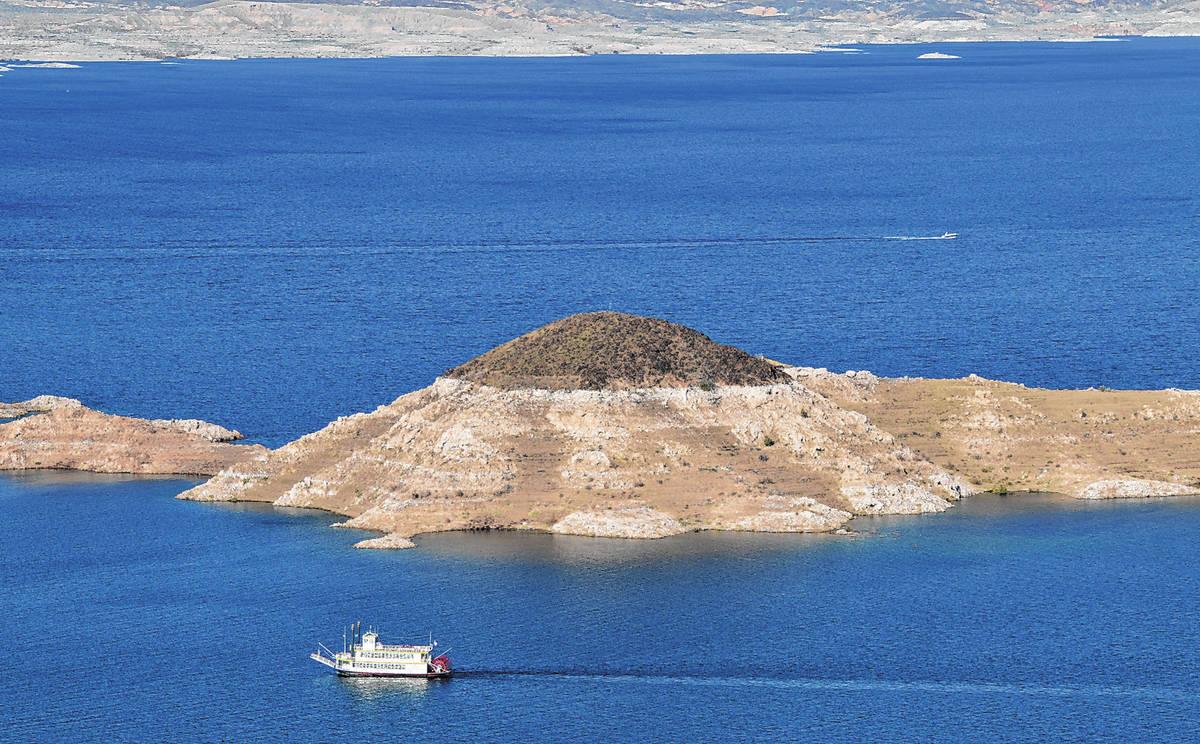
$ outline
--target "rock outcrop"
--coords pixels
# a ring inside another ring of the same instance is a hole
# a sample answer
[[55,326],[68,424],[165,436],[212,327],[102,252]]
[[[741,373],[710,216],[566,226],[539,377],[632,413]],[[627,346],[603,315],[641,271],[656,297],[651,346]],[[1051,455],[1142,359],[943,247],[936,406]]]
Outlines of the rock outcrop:
[[77,399],[48,395],[41,395],[26,401],[10,403],[0,403],[0,419],[15,419],[33,413],[40,413],[50,411],[59,408],[82,408],[82,403]]
[[353,545],[354,548],[361,549],[390,550],[414,548],[417,545],[409,538],[401,535],[393,534],[387,534],[380,537],[361,540]]
[[554,524],[551,528],[554,533],[604,537],[658,538],[678,534],[687,531],[678,521],[665,513],[643,506],[604,510],[590,510],[573,512]]
[[1076,498],[1092,500],[1101,499],[1162,497],[1190,494],[1200,494],[1200,486],[1188,486],[1181,484],[1161,481],[1130,479],[1106,480],[1093,482],[1075,495]]
[[243,435],[238,431],[225,428],[218,425],[196,419],[157,419],[149,420],[151,424],[159,427],[176,429],[183,432],[195,435],[212,442],[230,442],[244,439]]
[[234,445],[226,442],[242,438],[240,434],[206,422],[191,420],[156,421],[107,414],[85,407],[77,400],[52,396],[40,396],[29,401],[0,405],[0,416],[17,419],[0,425],[0,470],[25,469],[67,469],[111,473],[211,475],[229,467],[266,455],[267,449],[259,445]]
[[232,467],[181,497],[199,500],[253,500],[324,509],[351,517],[344,525],[405,537],[429,531],[486,528],[535,529],[596,536],[657,537],[690,530],[825,531],[839,528],[855,514],[938,512],[971,490],[964,480],[923,458],[861,414],[839,406],[791,378],[781,366],[716,343],[701,334],[665,321],[611,313],[589,313],[553,323],[455,368],[429,386],[370,412],[348,416],[260,458]]
[[[767,501],[762,511],[735,522],[731,527],[737,530],[763,532],[819,532],[832,531],[840,528],[852,517],[850,513],[827,505],[808,497],[800,497],[790,498],[782,496]],[[945,507],[940,505],[934,511]]]

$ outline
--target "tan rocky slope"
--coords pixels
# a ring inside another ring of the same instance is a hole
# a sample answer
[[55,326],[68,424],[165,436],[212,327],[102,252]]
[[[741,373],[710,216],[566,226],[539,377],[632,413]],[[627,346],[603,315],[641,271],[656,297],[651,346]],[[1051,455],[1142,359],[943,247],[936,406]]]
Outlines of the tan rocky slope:
[[53,396],[41,396],[21,403],[0,404],[0,418],[17,418],[0,425],[0,470],[25,469],[67,469],[111,473],[210,475],[239,462],[265,455],[268,450],[260,445],[236,445],[227,443],[243,438],[238,432],[198,420],[150,420],[110,415],[83,406],[78,400]]
[[795,369],[798,381],[844,408],[860,412],[927,459],[963,476],[974,488],[998,491],[1051,491],[1086,498],[1136,497],[1200,493],[1200,392],[1168,389],[1157,391],[1090,389],[1086,390],[1047,390],[972,376],[963,379],[879,378],[867,373],[832,374],[824,370]]

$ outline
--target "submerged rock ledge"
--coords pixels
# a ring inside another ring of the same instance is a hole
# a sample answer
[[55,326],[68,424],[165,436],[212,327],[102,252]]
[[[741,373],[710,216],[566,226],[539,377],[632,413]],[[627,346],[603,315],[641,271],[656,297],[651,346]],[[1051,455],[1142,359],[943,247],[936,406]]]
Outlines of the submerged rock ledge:
[[179,498],[206,501],[248,500],[322,509],[351,517],[342,525],[386,533],[355,546],[367,548],[411,547],[414,534],[461,529],[525,529],[594,536],[651,538],[707,529],[794,532],[839,530],[855,515],[939,512],[973,491],[1053,490],[1084,498],[1192,493],[1200,490],[1196,440],[1200,427],[1200,393],[1181,391],[1051,391],[969,377],[962,380],[888,379],[861,372],[841,374],[768,362],[666,321],[612,313],[590,313],[558,321],[451,370],[433,384],[368,413],[347,416],[276,450],[232,466]]

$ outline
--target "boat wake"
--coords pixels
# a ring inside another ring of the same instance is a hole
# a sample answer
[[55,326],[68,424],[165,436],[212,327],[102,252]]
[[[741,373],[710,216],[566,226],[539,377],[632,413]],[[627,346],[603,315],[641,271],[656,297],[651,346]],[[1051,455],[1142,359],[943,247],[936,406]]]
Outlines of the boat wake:
[[619,684],[676,685],[703,687],[759,688],[791,690],[956,694],[970,694],[996,696],[1050,696],[1071,698],[1116,697],[1170,701],[1200,701],[1200,690],[1165,687],[1110,685],[1034,685],[945,681],[923,681],[756,677],[749,676],[727,677],[711,677],[695,675],[670,675],[647,673],[557,671],[498,671],[464,670],[456,672],[456,679],[472,679],[515,680],[530,677],[547,677],[563,681],[583,681]]
[[959,233],[946,232],[939,236],[885,236],[881,239],[888,240],[911,241],[914,240],[952,240],[957,239]]
[[357,246],[314,238],[299,240],[280,239],[264,246],[223,245],[201,240],[179,240],[155,246],[112,246],[112,253],[99,255],[91,249],[28,247],[7,247],[9,254],[25,257],[35,257],[40,261],[128,261],[134,255],[140,260],[152,257],[178,257],[193,260],[226,256],[269,255],[279,257],[316,255],[353,256],[444,253],[463,254],[545,253],[587,251],[670,251],[740,248],[782,248],[801,245],[868,245],[896,241],[956,240],[960,234],[947,232],[940,235],[897,235],[747,236],[711,238],[692,238],[537,240],[520,239],[488,241],[426,241]]

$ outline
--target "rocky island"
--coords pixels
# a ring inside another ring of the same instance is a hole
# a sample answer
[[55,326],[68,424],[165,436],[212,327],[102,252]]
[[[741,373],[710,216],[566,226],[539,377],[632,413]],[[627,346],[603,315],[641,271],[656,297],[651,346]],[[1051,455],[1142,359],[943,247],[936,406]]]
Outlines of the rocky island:
[[106,414],[86,407],[77,399],[45,395],[18,403],[0,403],[0,420],[16,419],[0,424],[0,470],[31,469],[66,469],[108,473],[209,475],[240,462],[265,455],[268,450],[260,445],[237,445],[229,443],[243,438],[241,434],[210,423],[193,419],[151,420]]
[[867,373],[837,374],[773,363],[664,320],[601,311],[572,316],[535,330],[448,371],[431,385],[368,413],[353,414],[269,453],[238,463],[179,497],[204,501],[257,501],[327,510],[350,517],[341,525],[384,532],[359,547],[409,547],[413,535],[434,531],[491,528],[531,529],[592,536],[655,537],[707,529],[786,532],[838,530],[855,515],[937,512],[976,490],[1051,490],[1087,498],[1194,493],[1200,473],[1194,445],[1200,425],[1200,394],[1181,391],[1133,392],[1037,390],[970,377],[963,380],[881,379]]

